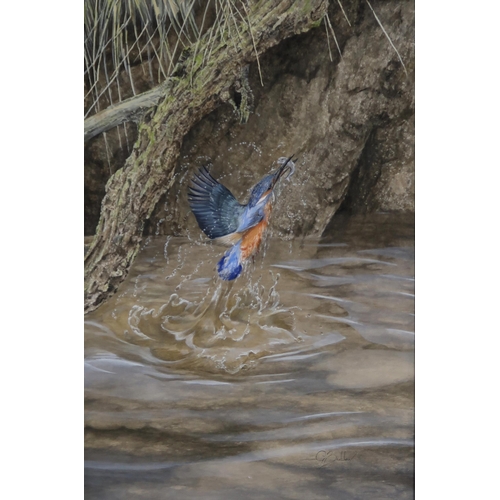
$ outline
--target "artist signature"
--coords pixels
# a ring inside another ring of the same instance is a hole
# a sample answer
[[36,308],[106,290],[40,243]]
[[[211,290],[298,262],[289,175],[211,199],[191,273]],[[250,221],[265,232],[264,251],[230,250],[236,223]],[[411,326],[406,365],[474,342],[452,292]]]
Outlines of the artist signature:
[[328,464],[334,462],[347,462],[353,460],[358,454],[357,452],[347,451],[327,451],[321,450],[316,454],[315,459],[317,461],[320,468],[324,467]]

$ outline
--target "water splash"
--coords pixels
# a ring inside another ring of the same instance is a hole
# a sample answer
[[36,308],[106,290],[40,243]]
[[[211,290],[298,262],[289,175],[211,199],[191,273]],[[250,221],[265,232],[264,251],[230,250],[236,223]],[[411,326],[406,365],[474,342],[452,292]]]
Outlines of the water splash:
[[[179,368],[194,368],[210,371],[221,371],[234,374],[255,364],[256,360],[273,352],[277,346],[287,346],[300,341],[292,308],[282,307],[277,287],[280,275],[270,273],[271,280],[270,285],[263,285],[261,276],[254,281],[245,277],[245,282],[239,285],[212,279],[202,299],[189,297],[189,292],[184,295],[177,291],[171,294],[167,302],[156,307],[134,304],[129,311],[126,329],[122,335],[128,342],[149,346],[153,354],[163,361],[175,364]],[[174,288],[186,290],[208,284],[202,279],[195,277],[203,263],[199,263],[190,275],[183,275],[183,284]]]

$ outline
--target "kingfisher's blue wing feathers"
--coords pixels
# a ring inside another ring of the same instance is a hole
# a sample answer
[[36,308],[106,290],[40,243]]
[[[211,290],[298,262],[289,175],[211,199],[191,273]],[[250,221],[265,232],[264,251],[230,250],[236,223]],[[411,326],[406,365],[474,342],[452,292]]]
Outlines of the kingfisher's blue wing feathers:
[[258,207],[250,208],[246,207],[246,209],[241,218],[240,223],[237,229],[237,232],[242,232],[256,225],[261,222],[264,218],[264,214],[263,207]]
[[213,178],[206,167],[202,167],[199,171],[193,178],[188,193],[188,200],[191,208],[202,231],[211,239],[218,238],[236,232],[241,223],[241,219],[245,210],[244,206],[240,205],[228,189]]

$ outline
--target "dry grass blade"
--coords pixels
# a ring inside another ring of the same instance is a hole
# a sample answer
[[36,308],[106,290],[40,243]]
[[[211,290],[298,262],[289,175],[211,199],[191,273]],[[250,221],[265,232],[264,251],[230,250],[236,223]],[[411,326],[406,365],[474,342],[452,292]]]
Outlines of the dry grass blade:
[[[201,42],[201,35],[203,32],[203,30],[205,23],[207,12],[211,2],[207,2],[203,16],[200,28],[198,33],[199,33],[198,39],[195,45],[194,52],[193,62],[191,70],[191,78],[193,73],[194,67],[196,62],[196,58],[198,54],[199,47]],[[203,62],[204,58],[203,58],[202,63],[203,65]],[[192,84],[192,80],[191,80],[191,84]]]
[[[128,76],[130,89],[135,94],[137,90],[133,77],[132,66],[143,62],[144,55],[148,55],[149,74],[152,79],[152,84],[159,83],[167,78],[172,67],[172,59],[175,53],[171,46],[172,40],[176,46],[194,43],[199,39],[199,30],[194,18],[194,7],[198,0],[84,0],[84,76],[86,84],[86,99],[91,98],[86,115],[100,108],[99,99],[112,88],[114,95],[118,94],[118,102],[126,96],[120,87],[120,75],[122,71]],[[153,81],[153,66],[158,67],[158,82]],[[171,31],[172,27],[177,34],[173,36]]]
[[[117,83],[117,88],[119,96],[119,102],[122,101],[120,88],[118,79],[121,67],[121,66],[126,64],[125,61],[128,57],[130,53],[135,47],[138,43],[139,40],[136,40],[126,53],[123,54],[123,60],[118,67],[116,67],[109,81],[105,87],[101,91],[97,96],[96,99],[86,112],[85,117],[87,117],[94,108],[99,109],[98,103],[100,98],[108,91],[109,85],[116,81]],[[96,87],[98,82],[93,85]],[[146,29],[144,27],[142,34]],[[89,95],[90,91],[86,94]]]
[[[128,57],[124,57],[124,66],[127,73],[128,74],[133,95],[137,94],[135,89],[132,72],[129,59]],[[128,42],[128,40],[127,31],[125,34],[125,48],[128,54],[129,53],[130,53]]]
[[[148,54],[148,62],[150,70],[151,81],[154,82],[152,71],[152,58],[150,52],[153,51],[154,57],[158,63],[159,66],[158,71],[158,79],[157,83],[160,83],[162,80],[167,78],[167,71],[164,67],[160,56],[157,51],[153,40],[155,36],[158,31],[158,27],[155,28],[151,34],[149,34],[149,24],[145,26],[148,37],[147,41],[139,49],[139,54],[146,50]],[[163,76],[160,75],[161,72]]]
[[341,9],[346,20],[350,27],[352,27],[352,26],[346,14],[342,4],[340,1],[341,0],[338,0],[339,5]]
[[262,86],[264,86],[262,74],[259,57],[253,32],[248,12],[246,7],[244,3],[242,3],[242,5],[245,11],[247,18],[247,22],[252,40],[253,45],[256,56],[256,60],[257,62],[260,80]]
[[336,37],[334,30],[329,18],[328,14],[326,14],[325,17],[328,25],[331,31],[336,45],[341,58],[342,58],[342,55],[341,50]]
[[[226,41],[227,37],[226,36],[226,32],[228,21],[228,17],[226,14],[227,7],[225,2],[220,1],[221,16],[221,20],[218,25],[218,29],[220,40],[221,42]],[[216,4],[217,6],[217,1]]]
[[381,28],[383,32],[387,38],[389,42],[395,51],[402,65],[406,75],[408,76],[408,73],[405,65],[397,49],[394,45],[392,41],[378,17],[375,12],[373,8],[368,0],[365,0],[372,11],[372,12],[377,22]]
[[[205,47],[202,61],[202,65],[209,61],[212,51],[214,47],[216,36],[216,30],[210,30],[209,34],[209,38]],[[217,2],[215,3],[216,9],[216,17],[214,23],[217,26],[221,19],[221,11],[217,7]],[[208,52],[208,57],[207,55]]]
[[332,55],[330,43],[328,29],[326,21],[326,18],[324,23],[325,27],[325,29],[327,37],[327,43],[329,54],[330,61],[334,62],[333,61],[333,57]]
[[[236,12],[237,10],[236,6],[232,4],[231,0],[229,0],[227,3],[228,8],[230,17],[233,22],[235,31],[237,36],[240,43],[243,43],[242,37],[240,33],[240,29],[239,24],[237,21],[235,14],[233,11],[233,6]],[[231,37],[236,48],[237,51],[237,49],[235,37]],[[241,13],[240,16],[241,18]]]
[[[177,34],[177,40],[172,53],[173,53],[174,57],[176,53],[180,44],[184,47],[187,45],[182,41],[182,37],[187,34],[188,24],[188,17],[185,17],[181,27]],[[190,4],[189,3],[189,8],[187,12],[187,16],[192,15],[194,6],[195,0],[192,0]],[[174,60],[170,58],[169,68],[168,72],[170,73],[174,66]],[[168,45],[168,40],[165,36],[166,45]],[[188,46],[189,44],[189,38],[188,40]]]

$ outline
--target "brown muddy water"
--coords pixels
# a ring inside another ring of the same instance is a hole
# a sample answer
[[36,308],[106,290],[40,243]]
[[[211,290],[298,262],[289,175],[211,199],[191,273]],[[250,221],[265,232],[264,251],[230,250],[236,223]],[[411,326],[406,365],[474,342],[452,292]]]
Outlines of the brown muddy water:
[[85,497],[91,499],[406,499],[414,496],[414,217],[380,214],[367,217],[337,217],[321,241],[268,239],[263,250],[240,278],[230,284],[216,279],[215,265],[225,249],[198,239],[154,237],[146,241],[125,282],[110,301],[85,319]]

